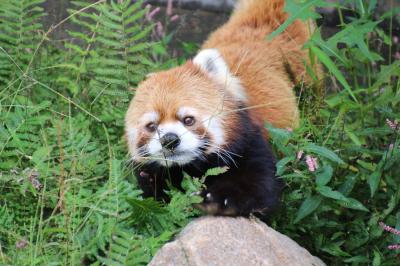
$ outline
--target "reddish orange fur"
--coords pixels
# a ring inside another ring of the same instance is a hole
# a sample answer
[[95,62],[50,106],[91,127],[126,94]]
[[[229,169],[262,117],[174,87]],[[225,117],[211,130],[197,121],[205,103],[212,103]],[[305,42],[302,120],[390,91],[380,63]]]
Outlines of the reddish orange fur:
[[[295,75],[297,80],[301,80],[305,74],[304,62],[307,57],[307,51],[301,49],[309,35],[306,24],[296,20],[286,31],[271,41],[266,39],[269,34],[285,21],[287,15],[283,12],[284,0],[241,0],[229,21],[210,36],[208,40],[204,43],[203,48],[217,48],[230,68],[231,72],[239,78],[247,94],[248,100],[247,104],[253,121],[260,125],[267,121],[277,127],[285,128],[298,126],[298,111],[296,99],[292,89],[294,84],[289,79],[283,63],[288,62]],[[166,71],[154,74],[140,85],[128,111],[126,119],[127,124],[138,128],[139,118],[146,112],[155,110],[161,114],[160,123],[175,119],[176,112],[180,106],[190,106],[202,111],[204,115],[209,116],[215,114],[219,110],[225,133],[228,142],[233,139],[238,118],[235,111],[238,105],[233,99],[224,96],[224,92],[205,74],[190,61],[182,66]],[[139,132],[142,136],[146,132]]]
[[[234,128],[238,118],[236,110],[237,104],[234,100],[224,95],[224,91],[220,88],[205,74],[201,72],[199,68],[190,61],[182,66],[170,70],[157,73],[153,75],[139,86],[128,110],[125,124],[141,129],[140,135],[144,135],[148,134],[139,123],[140,118],[144,113],[154,111],[160,114],[159,124],[170,121],[176,120],[176,114],[179,108],[183,106],[188,106],[202,111],[201,115],[205,117],[217,116],[221,117],[227,139],[235,133]],[[195,131],[200,129],[194,129]]]
[[271,41],[267,41],[267,36],[286,20],[288,15],[283,12],[285,0],[242,0],[239,4],[228,22],[210,36],[208,40],[204,43],[203,48],[217,48],[220,52],[234,74],[239,77],[248,95],[248,106],[254,106],[252,117],[259,123],[267,121],[279,128],[296,127],[298,123],[298,110],[295,96],[292,90],[294,84],[289,80],[287,72],[284,66],[284,62],[288,62],[298,81],[305,76],[304,60],[306,61],[307,51],[301,49],[309,37],[309,31],[306,24],[300,21],[296,21],[281,34]]

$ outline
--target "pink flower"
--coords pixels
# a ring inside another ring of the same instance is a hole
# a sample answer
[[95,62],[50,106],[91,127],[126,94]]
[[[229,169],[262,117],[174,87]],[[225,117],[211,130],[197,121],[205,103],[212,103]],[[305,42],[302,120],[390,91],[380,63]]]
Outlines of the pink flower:
[[392,121],[394,122],[390,121],[392,120],[386,119],[386,122],[389,127],[394,130],[395,130],[397,129],[399,124],[398,123],[397,121]]
[[156,8],[150,12],[146,15],[146,19],[149,21],[151,21],[156,14],[160,11],[160,7],[158,7]]
[[173,1],[174,0],[168,0],[167,5],[166,13],[169,17],[170,16],[172,15]]
[[308,167],[309,171],[314,172],[315,172],[317,168],[318,170],[318,167],[317,158],[315,158],[311,156],[307,155],[306,158],[306,163]]
[[302,151],[301,149],[299,152],[298,150],[297,156],[297,160],[300,160],[302,157],[304,153],[303,149]]
[[157,22],[156,27],[156,32],[159,37],[163,37],[164,36],[164,32],[163,25],[162,26],[161,22]]
[[28,244],[28,242],[24,239],[17,241],[15,245],[17,249],[21,249],[25,248]]
[[287,128],[288,133],[289,132],[293,132],[293,128]]
[[393,36],[393,43],[395,44],[399,43],[399,37],[395,36]]
[[[398,230],[394,228],[389,226],[382,222],[379,222],[380,228],[381,226],[384,230],[389,232],[395,235],[400,236],[400,230]],[[393,250],[398,250],[400,249],[400,245],[398,244],[388,245],[388,249]]]
[[179,15],[175,15],[171,17],[170,20],[172,22],[173,22],[179,19]]
[[379,222],[379,224],[384,230],[396,235],[400,236],[400,231],[396,229],[389,226],[382,222]]

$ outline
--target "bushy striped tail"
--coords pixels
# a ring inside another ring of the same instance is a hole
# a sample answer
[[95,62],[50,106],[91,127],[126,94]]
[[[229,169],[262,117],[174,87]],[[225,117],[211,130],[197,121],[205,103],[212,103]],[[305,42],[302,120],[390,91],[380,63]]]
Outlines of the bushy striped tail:
[[243,25],[254,27],[259,27],[268,25],[273,29],[275,29],[281,25],[287,18],[287,14],[284,12],[285,0],[239,0],[236,5],[232,19],[239,23]]

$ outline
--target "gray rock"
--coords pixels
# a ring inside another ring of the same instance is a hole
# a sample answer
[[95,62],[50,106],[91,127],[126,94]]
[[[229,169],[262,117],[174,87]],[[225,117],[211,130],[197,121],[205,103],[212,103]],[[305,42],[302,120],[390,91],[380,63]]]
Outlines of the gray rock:
[[174,265],[177,266],[185,265],[196,266],[223,266],[227,265],[232,266],[245,266],[260,265],[271,266],[275,265],[306,266],[319,266],[326,265],[319,259],[311,255],[308,251],[301,247],[295,242],[286,236],[272,229],[262,222],[243,218],[211,217],[204,217],[191,222],[179,235],[175,240],[164,245],[157,253],[149,265],[154,266]]

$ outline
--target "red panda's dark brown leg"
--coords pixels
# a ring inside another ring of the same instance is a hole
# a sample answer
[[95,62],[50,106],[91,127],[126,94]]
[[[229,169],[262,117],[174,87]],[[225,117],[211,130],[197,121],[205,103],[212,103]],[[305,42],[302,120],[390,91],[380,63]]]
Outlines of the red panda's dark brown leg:
[[253,213],[262,213],[267,214],[274,210],[279,204],[280,196],[282,189],[282,182],[275,174],[275,160],[266,140],[264,138],[260,129],[258,129],[253,125],[253,130],[249,130],[245,137],[247,138],[240,144],[246,146],[241,158],[237,162],[237,167],[231,167],[229,171],[219,176],[211,177],[205,181],[207,188],[200,194],[204,197],[204,202],[195,206],[209,214],[216,215],[239,216],[247,216]]

